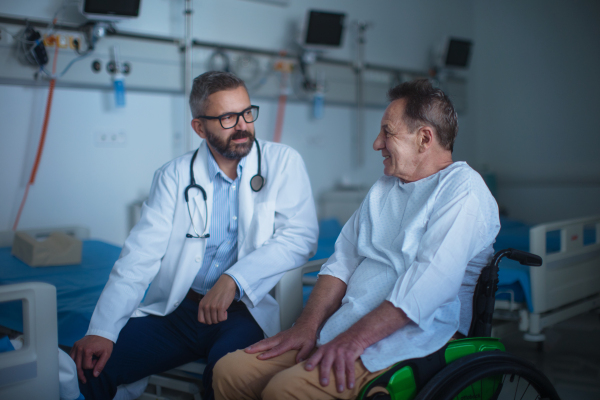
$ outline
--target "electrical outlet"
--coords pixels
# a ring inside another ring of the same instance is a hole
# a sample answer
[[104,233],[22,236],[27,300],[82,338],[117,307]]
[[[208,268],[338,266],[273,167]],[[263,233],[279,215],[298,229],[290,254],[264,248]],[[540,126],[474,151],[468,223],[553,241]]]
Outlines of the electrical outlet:
[[96,147],[125,147],[127,143],[127,139],[126,135],[123,131],[113,130],[103,130],[94,132],[94,143]]
[[64,35],[57,35],[57,39],[58,47],[61,48],[68,48],[69,46],[70,39],[68,36]]
[[52,35],[45,35],[44,33],[43,40],[44,46],[49,47],[53,47],[55,44],[56,40],[56,36]]
[[46,35],[46,33],[43,37],[44,46],[49,47],[53,47],[57,44],[60,49],[65,49],[69,48],[71,49],[75,49],[75,45],[73,41],[76,39],[81,43],[81,39],[76,34],[75,36],[69,35],[61,35],[57,34],[51,35]]

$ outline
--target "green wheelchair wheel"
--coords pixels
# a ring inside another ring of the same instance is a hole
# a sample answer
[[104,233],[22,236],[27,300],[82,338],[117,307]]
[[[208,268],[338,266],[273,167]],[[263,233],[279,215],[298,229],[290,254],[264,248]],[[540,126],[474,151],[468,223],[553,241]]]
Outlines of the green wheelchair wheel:
[[[468,355],[481,352],[501,352],[505,350],[503,344],[496,338],[482,337],[484,338],[469,338],[454,340],[433,354],[422,358],[407,360],[396,364],[389,370],[381,374],[366,385],[361,391],[357,400],[413,400],[420,391],[433,377],[450,364]],[[499,381],[492,378],[485,378],[483,384],[491,388],[498,387]],[[376,388],[384,388],[387,393],[373,393]]]
[[548,378],[531,363],[506,353],[498,352],[484,352],[469,355],[449,365],[434,377],[418,394],[415,400],[545,400],[561,400]]

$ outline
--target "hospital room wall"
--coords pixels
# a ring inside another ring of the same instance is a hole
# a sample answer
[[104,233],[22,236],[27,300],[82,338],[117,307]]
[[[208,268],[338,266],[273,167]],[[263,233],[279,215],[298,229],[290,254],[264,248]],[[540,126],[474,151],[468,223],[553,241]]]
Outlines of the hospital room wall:
[[600,108],[600,75],[597,70],[600,63],[600,3],[594,0],[560,1],[537,0],[524,2],[515,0],[502,2],[485,1],[474,3],[474,16],[475,46],[471,68],[473,72],[469,95],[476,133],[476,161],[479,167],[485,166],[498,175],[498,200],[511,217],[522,219],[530,223],[538,223],[600,213],[600,158],[598,154],[600,143],[598,112]]
[[[31,188],[19,227],[23,229],[65,225],[83,225],[91,228],[91,236],[121,245],[128,234],[130,205],[147,195],[154,170],[182,152],[183,109],[186,105],[182,95],[135,92],[127,92],[127,106],[123,109],[113,108],[111,91],[91,89],[56,88],[46,145],[36,182]],[[309,173],[315,199],[342,180],[356,184],[371,185],[382,173],[381,156],[370,149],[384,108],[367,108],[365,112],[365,165],[359,168],[352,160],[354,149],[355,110],[352,106],[326,104],[324,118],[317,120],[311,117],[311,106],[307,103],[287,102],[282,141],[296,148],[303,156]],[[450,7],[443,2],[395,1],[379,1],[381,7],[371,7],[363,1],[338,1],[327,2],[327,9],[346,11],[350,18],[376,22],[367,35],[366,57],[369,62],[413,69],[426,69],[431,45],[445,33],[471,38],[472,20],[470,1],[461,1]],[[32,165],[41,129],[47,89],[0,84],[0,119],[2,126],[0,137],[0,183],[5,190],[0,191],[0,229],[11,229]],[[289,32],[294,21],[299,21],[307,8],[323,8],[320,1],[291,2],[287,8],[249,1],[222,0],[218,1],[195,1],[195,38],[229,44],[270,49],[289,48]],[[143,1],[142,15],[138,20],[120,23],[119,28],[136,32],[174,36],[183,35],[182,1]],[[48,0],[15,2],[1,12],[48,20],[62,1]],[[261,115],[256,124],[257,137],[272,139],[277,111],[277,99],[260,98],[254,100],[261,108]],[[461,116],[461,136],[456,153],[460,159],[472,158],[474,141],[469,139],[471,121],[468,112]],[[102,132],[124,132],[127,142],[115,147],[99,145],[94,137]],[[348,34],[344,47],[330,54],[344,60],[351,60],[353,48]],[[226,25],[213,16],[230,16],[234,19]],[[431,19],[435,28],[421,23]],[[258,29],[262,25],[272,29]]]

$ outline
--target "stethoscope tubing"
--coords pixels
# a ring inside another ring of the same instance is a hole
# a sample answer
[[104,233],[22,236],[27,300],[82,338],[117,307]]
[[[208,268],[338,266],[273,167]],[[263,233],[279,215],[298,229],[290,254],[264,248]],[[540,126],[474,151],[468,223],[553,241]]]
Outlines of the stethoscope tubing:
[[[194,232],[195,236],[189,233],[186,234],[186,238],[200,238],[202,239],[211,237],[207,231],[208,225],[208,219],[207,196],[206,192],[201,185],[196,184],[193,169],[194,162],[199,151],[199,147],[193,154],[190,164],[190,183],[184,190],[184,196],[187,206],[188,211]],[[198,189],[202,194],[205,206],[205,226],[202,235],[199,234],[195,227],[191,211],[189,205],[189,196],[188,192],[192,189]],[[252,177],[250,181],[251,189],[255,192],[260,191],[264,185],[264,178],[261,174],[261,153],[260,146],[257,139],[255,137],[254,141],[257,147],[258,155],[258,165],[257,174]]]

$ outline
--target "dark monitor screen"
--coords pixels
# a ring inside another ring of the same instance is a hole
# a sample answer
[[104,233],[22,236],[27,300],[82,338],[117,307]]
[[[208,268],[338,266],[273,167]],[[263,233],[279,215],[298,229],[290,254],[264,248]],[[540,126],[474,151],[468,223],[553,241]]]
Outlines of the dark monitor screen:
[[446,66],[463,67],[467,67],[469,61],[470,51],[473,42],[457,39],[450,39],[448,46],[445,63]]
[[139,13],[140,3],[141,0],[84,0],[83,9],[84,13],[118,16],[137,17]]
[[339,46],[341,45],[345,14],[341,13],[336,13],[317,11],[311,10],[309,16],[305,39],[305,44],[310,45]]

